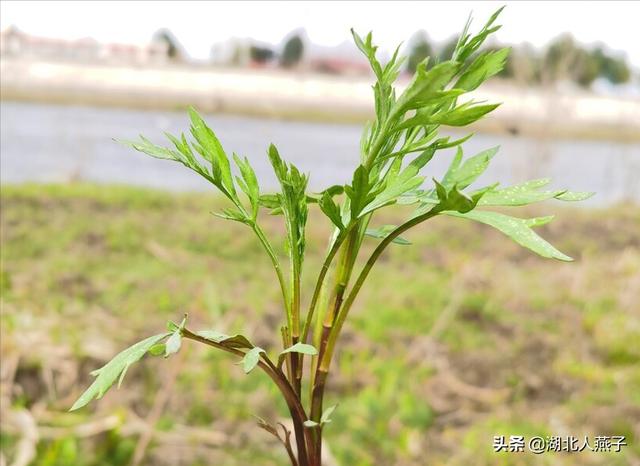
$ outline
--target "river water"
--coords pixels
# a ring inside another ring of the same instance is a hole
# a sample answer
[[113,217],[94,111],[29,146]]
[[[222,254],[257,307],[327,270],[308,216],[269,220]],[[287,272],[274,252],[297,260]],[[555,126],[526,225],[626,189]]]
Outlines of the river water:
[[[180,165],[171,162],[153,159],[114,142],[112,138],[133,140],[141,133],[156,143],[164,140],[163,132],[178,133],[188,128],[188,119],[185,112],[172,112],[23,103],[3,101],[0,105],[1,118],[0,159],[1,183],[84,181],[102,183],[117,183],[184,191],[211,189],[199,177]],[[500,151],[478,183],[499,181],[506,184],[542,177],[552,177],[554,187],[597,192],[588,205],[607,205],[628,200],[640,202],[640,143],[627,144],[608,141],[554,140],[518,136],[478,134],[464,144],[465,154],[472,155],[486,148],[501,145]],[[361,125],[294,122],[225,115],[209,115],[205,119],[216,132],[229,154],[233,151],[249,158],[266,189],[273,189],[276,184],[266,156],[266,149],[271,141],[278,147],[283,158],[296,164],[301,170],[311,173],[310,186],[315,191],[331,184],[346,182],[357,163]],[[442,152],[430,163],[427,175],[437,177],[444,173],[452,153]]]

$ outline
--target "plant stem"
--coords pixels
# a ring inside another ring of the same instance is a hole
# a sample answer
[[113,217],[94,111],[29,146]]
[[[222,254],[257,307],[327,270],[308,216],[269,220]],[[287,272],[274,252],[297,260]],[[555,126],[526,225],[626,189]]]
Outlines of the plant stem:
[[350,278],[355,260],[354,248],[356,243],[358,230],[356,229],[350,232],[342,249],[336,271],[336,281],[329,307],[325,315],[324,324],[325,327],[332,327],[334,318],[342,303],[342,300]]
[[[261,355],[262,359],[258,362],[258,366],[272,379],[281,392],[289,409],[294,426],[299,466],[316,466],[309,463],[309,455],[308,450],[314,448],[314,441],[312,433],[304,427],[304,423],[308,418],[298,396],[296,394],[283,372],[278,369],[263,352]],[[239,349],[227,347],[221,344],[195,334],[189,330],[185,328],[182,331],[182,337],[196,341],[217,348],[235,355],[243,357],[245,353]]]
[[282,442],[284,445],[290,460],[292,466],[299,466],[299,464],[292,449],[290,442],[289,444],[286,440]]
[[[284,277],[279,260],[273,248],[259,225],[254,221],[251,226],[271,260],[278,278],[285,307],[285,311],[287,319],[287,331],[283,333],[283,347],[286,348],[296,343],[298,339],[296,335],[299,330],[300,277],[300,271],[296,269],[295,261],[291,261],[291,269],[292,299],[290,301],[286,283]],[[293,385],[295,391],[299,394],[301,382],[297,379],[297,363],[298,359],[295,353],[289,353],[286,358],[287,364],[287,373],[289,379]]]
[[[291,346],[291,338],[289,332],[288,326],[281,326],[281,332],[283,348],[287,348],[287,347]],[[292,360],[288,354],[285,358],[286,368],[286,372],[288,376],[288,380],[293,380],[292,364]]]
[[338,234],[325,259],[316,282],[315,288],[313,293],[308,312],[303,329],[301,341],[306,342],[313,317],[314,312],[317,306],[324,282],[324,280],[333,260],[341,245],[355,224],[351,224]]
[[387,135],[389,124],[390,119],[388,117],[384,123],[379,122],[377,133],[372,142],[369,148],[368,155],[366,156],[364,166],[369,170],[373,164],[378,157],[378,154],[382,148],[387,139],[386,137]]
[[[318,366],[318,372],[328,372],[335,347],[335,344],[350,309],[358,293],[376,261],[392,241],[407,230],[439,214],[440,210],[437,206],[429,211],[412,219],[398,227],[386,236],[373,252],[360,273],[341,309],[337,316],[333,327],[329,335],[325,350]],[[313,407],[312,409],[312,420],[313,418]]]
[[289,405],[289,397],[292,399],[294,407],[289,407],[293,423],[297,449],[298,453],[298,460],[299,466],[314,466],[313,463],[308,463],[314,449],[314,440],[311,432],[305,428],[304,423],[307,419],[307,417],[303,407],[298,393],[296,393],[287,380],[285,375],[274,365],[268,357],[262,353],[266,364],[277,377],[285,389],[288,395],[282,394]]
[[[322,411],[322,404],[326,381],[329,373],[321,370],[316,372],[314,386],[313,384],[311,407],[312,411],[310,414],[311,419],[319,423]],[[322,427],[320,426],[314,429],[315,449],[313,453],[313,458],[314,464],[321,465],[322,441]]]
[[[336,315],[342,304],[342,300],[352,272],[359,244],[358,238],[359,228],[352,229],[335,243],[325,264],[329,264],[344,240],[342,238],[347,238],[342,248],[336,270],[336,281],[330,302],[325,315],[319,347],[318,363],[322,358],[326,347],[326,343]],[[320,371],[317,363],[311,370],[311,401],[310,418],[316,422],[320,422],[326,380],[328,375],[327,371]],[[315,464],[321,465],[322,431],[319,425],[314,431],[315,444],[314,459]],[[358,225],[358,221],[352,225]]]
[[[336,285],[322,326],[317,361],[313,369],[311,380],[311,403],[310,418],[318,423],[321,417],[325,382],[329,372],[321,369],[320,362],[324,355],[335,320],[343,304],[343,298],[350,280],[360,248],[364,232],[372,216],[369,214],[353,223],[354,227],[350,232],[346,243],[343,248],[336,272]],[[316,388],[316,379],[320,374],[320,379]]]
[[[334,240],[324,261],[318,277],[316,283],[303,329],[301,341],[306,344],[314,313],[318,304],[323,288],[325,282],[325,278],[333,260],[344,240],[345,240],[355,224],[351,223],[344,230],[340,231]],[[312,360],[309,385],[310,389],[310,398],[313,398],[313,390],[318,358],[320,356],[314,356]],[[298,369],[301,378],[302,374],[302,361]],[[321,325],[320,320],[318,320],[318,325]]]
[[[291,345],[297,344],[300,338],[300,284],[301,279],[300,258],[292,258],[291,274],[292,292],[292,298],[291,313],[292,317],[291,340]],[[292,384],[295,392],[300,398],[302,372],[301,368],[302,360],[299,353],[287,353],[291,360],[291,370]]]
[[[311,369],[311,399],[310,418],[316,422],[320,420],[322,412],[324,393],[329,370],[328,364],[325,368],[323,362],[328,357],[330,361],[334,343],[330,338],[335,331],[336,318],[342,314],[343,298],[350,279],[359,250],[364,230],[369,222],[371,215],[367,215],[363,218],[350,222],[348,230],[342,231],[334,243],[323,265],[317,282],[303,334],[306,340],[309,327],[326,274],[337,252],[346,238],[347,242],[342,251],[336,272],[336,282],[327,312],[323,323],[317,359],[318,363]],[[385,141],[384,137],[388,124],[388,119],[378,129],[364,162],[364,166],[368,171],[375,160]],[[317,428],[315,433],[316,439],[314,460],[319,466],[321,463],[321,447],[322,443],[321,428]]]
[[281,290],[286,311],[289,313],[290,306],[289,297],[286,284],[279,260],[272,246],[266,237],[261,227],[255,222],[252,222],[251,227],[257,236],[271,260],[277,276]]

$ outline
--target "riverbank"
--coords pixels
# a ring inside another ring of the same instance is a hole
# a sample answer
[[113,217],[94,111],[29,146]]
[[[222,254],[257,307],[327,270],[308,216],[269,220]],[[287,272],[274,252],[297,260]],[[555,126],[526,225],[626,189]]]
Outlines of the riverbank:
[[[2,58],[0,63],[1,83],[0,91],[2,100],[12,100],[171,110],[193,105],[207,113],[226,113],[273,118],[342,123],[363,122],[372,116],[371,80],[304,73],[292,73],[275,70],[250,70],[199,68],[180,66],[156,68],[138,68],[92,64],[56,63]],[[502,106],[489,117],[476,123],[475,130],[482,132],[522,134],[536,137],[606,139],[627,142],[640,141],[640,100],[604,97],[578,92],[559,92],[537,88],[523,89],[494,82],[474,94],[474,99],[503,102]]]

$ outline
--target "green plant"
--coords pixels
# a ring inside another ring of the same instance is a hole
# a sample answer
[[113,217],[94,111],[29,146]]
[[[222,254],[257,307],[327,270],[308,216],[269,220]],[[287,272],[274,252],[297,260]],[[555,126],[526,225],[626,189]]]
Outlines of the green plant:
[[[458,99],[501,70],[509,50],[480,52],[480,45],[500,26],[493,26],[500,9],[475,36],[470,34],[468,22],[450,60],[427,67],[428,58],[419,64],[411,82],[397,98],[393,85],[403,62],[397,50],[386,64],[379,63],[370,33],[364,39],[353,33],[355,43],[369,61],[375,75],[375,120],[366,126],[361,143],[361,161],[348,185],[330,187],[319,193],[307,192],[308,176],[283,161],[273,144],[267,153],[282,190],[275,194],[263,194],[248,159],[233,154],[237,175],[233,174],[230,160],[217,137],[194,110],[190,110],[192,139],[167,135],[174,147],[159,147],[143,137],[140,142],[129,143],[134,149],[158,158],[177,161],[204,177],[226,197],[232,206],[215,215],[247,226],[256,236],[273,265],[282,296],[285,322],[280,329],[283,349],[275,358],[242,335],[228,335],[212,330],[194,332],[186,327],[186,316],[180,324],[169,323],[168,332],[149,337],[117,355],[111,362],[93,373],[97,378],[72,407],[72,411],[103,395],[116,381],[120,384],[130,365],[148,353],[169,356],[178,351],[186,338],[239,356],[246,374],[258,367],[275,383],[289,408],[294,430],[259,419],[259,425],[282,441],[293,466],[321,466],[322,433],[336,406],[324,407],[325,386],[338,339],[348,314],[374,264],[390,244],[409,244],[401,235],[408,230],[436,216],[447,215],[489,224],[540,256],[567,261],[572,260],[536,234],[532,228],[549,222],[551,217],[524,219],[484,209],[493,206],[519,206],[551,199],[576,201],[588,198],[592,193],[574,193],[563,190],[542,190],[549,180],[536,180],[503,189],[496,184],[473,190],[466,189],[481,175],[498,149],[494,147],[464,160],[462,145],[471,135],[455,140],[437,135],[441,126],[461,127],[471,124],[498,106],[470,101],[460,103]],[[323,263],[307,302],[303,302],[301,281],[305,252],[305,232],[310,204],[318,206],[334,226]],[[288,274],[278,253],[260,225],[260,214],[265,209],[284,218]],[[456,152],[444,177],[431,188],[423,188],[425,178],[420,173],[437,152],[456,147]],[[378,211],[392,205],[414,205],[413,213],[401,225],[372,225]],[[380,241],[361,268],[356,266],[366,236]]]

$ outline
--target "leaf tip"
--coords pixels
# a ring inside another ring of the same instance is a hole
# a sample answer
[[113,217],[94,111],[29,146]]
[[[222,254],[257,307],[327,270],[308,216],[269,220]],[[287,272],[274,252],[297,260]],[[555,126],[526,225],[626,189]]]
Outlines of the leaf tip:
[[77,410],[83,407],[85,404],[80,402],[80,400],[77,400],[71,407],[68,411],[68,412],[72,412]]

